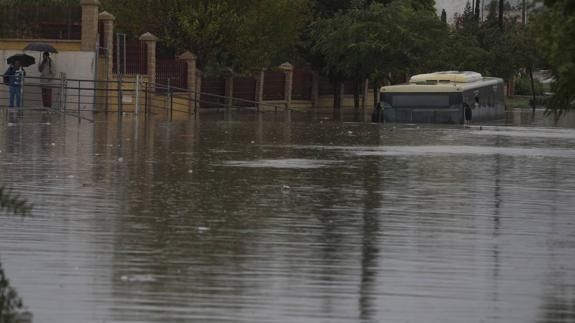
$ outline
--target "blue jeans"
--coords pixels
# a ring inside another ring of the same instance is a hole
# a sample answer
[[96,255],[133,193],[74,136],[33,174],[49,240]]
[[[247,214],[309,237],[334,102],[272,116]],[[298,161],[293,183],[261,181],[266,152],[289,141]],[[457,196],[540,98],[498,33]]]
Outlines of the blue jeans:
[[9,95],[10,93],[9,103],[9,107],[13,107],[15,106],[14,103],[16,103],[16,107],[20,107],[21,99],[21,87],[19,86],[10,86]]

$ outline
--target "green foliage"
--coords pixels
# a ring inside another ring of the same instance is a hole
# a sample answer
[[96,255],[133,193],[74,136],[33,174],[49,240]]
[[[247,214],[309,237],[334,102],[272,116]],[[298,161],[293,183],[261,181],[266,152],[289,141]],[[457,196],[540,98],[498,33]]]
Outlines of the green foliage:
[[26,215],[30,213],[32,209],[32,207],[27,201],[22,199],[3,187],[0,187],[0,210],[5,210],[13,213],[22,215]]
[[464,12],[460,18],[452,35],[452,42],[451,61],[455,70],[473,70],[489,76],[501,77],[507,80],[518,73],[520,69],[533,66],[537,59],[537,54],[532,42],[532,30],[526,26],[512,21],[506,21],[505,28],[500,28],[498,24],[497,11],[497,2],[493,0],[490,5],[490,12],[485,22],[479,22],[468,3]]
[[252,68],[265,67],[288,60],[294,55],[300,29],[307,23],[308,0],[226,0],[218,1],[196,0],[128,0],[124,1],[102,0],[104,8],[116,15],[119,30],[129,33],[134,37],[145,32],[151,32],[158,36],[165,51],[173,55],[189,50],[198,55],[198,64],[201,69],[211,69],[216,70],[230,67],[237,71],[247,71]]
[[447,41],[447,29],[433,12],[425,10],[415,10],[413,5],[408,2],[396,0],[386,5],[379,3],[371,3],[368,7],[360,6],[336,13],[332,18],[322,19],[312,24],[310,33],[314,44],[311,50],[324,58],[323,70],[325,74],[334,78],[349,78],[358,80],[363,79],[378,71],[399,73],[411,71],[425,70],[441,65],[443,60],[440,56]]
[[5,323],[15,322],[18,314],[23,311],[23,306],[22,301],[15,291],[10,285],[8,280],[6,277],[3,268],[0,262],[0,322]]
[[296,45],[299,41],[299,32],[311,18],[307,14],[308,6],[306,0],[266,0],[264,1],[255,1],[253,5],[248,8],[239,29],[240,34],[231,64],[237,70],[243,71],[255,68],[259,69],[278,65],[286,61],[294,61],[296,55]]
[[[530,78],[526,77],[522,77],[518,79],[517,78],[515,85],[515,94],[518,95],[532,95],[532,91]],[[542,95],[544,91],[544,88],[542,84],[536,81],[534,83],[535,91],[535,95],[538,96]]]
[[[18,296],[15,290],[11,287],[0,262],[0,322],[7,323],[19,321],[18,317],[22,314],[24,308],[21,300]],[[4,210],[12,213],[26,215],[31,211],[31,206],[26,201],[15,196],[4,188],[0,186],[0,210]]]
[[[351,79],[357,82],[369,78],[376,83],[380,81],[390,73],[397,74],[413,73],[446,67],[446,61],[448,42],[448,26],[441,22],[434,11],[427,10],[427,6],[420,1],[406,1],[394,0],[387,3],[360,1],[353,1],[350,9],[337,11],[332,17],[322,18],[314,22],[309,29],[310,44],[308,57],[313,57],[316,67],[336,84],[345,79]],[[338,103],[334,102],[334,108]]]
[[461,31],[459,32],[454,32],[451,36],[452,47],[450,49],[448,56],[448,60],[451,64],[450,69],[457,70],[462,70],[477,71],[486,75],[491,66],[491,63],[494,59],[494,53],[482,48],[475,34]]
[[575,41],[575,5],[573,1],[567,0],[546,0],[544,8],[533,16],[535,40],[546,60],[551,67],[554,76],[556,80],[552,87],[553,96],[548,107],[553,110],[563,111],[575,108]]

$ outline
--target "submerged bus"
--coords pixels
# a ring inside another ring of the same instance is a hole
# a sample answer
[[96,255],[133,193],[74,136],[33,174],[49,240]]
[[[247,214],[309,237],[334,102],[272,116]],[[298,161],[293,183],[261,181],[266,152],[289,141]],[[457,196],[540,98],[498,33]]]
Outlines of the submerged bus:
[[505,111],[504,84],[501,78],[484,77],[476,72],[445,71],[418,75],[411,77],[408,84],[381,87],[380,103],[383,108],[383,120],[388,122],[409,123],[449,123],[460,124],[464,123],[464,111],[467,104],[472,110],[472,121],[479,121],[492,120],[504,117]]

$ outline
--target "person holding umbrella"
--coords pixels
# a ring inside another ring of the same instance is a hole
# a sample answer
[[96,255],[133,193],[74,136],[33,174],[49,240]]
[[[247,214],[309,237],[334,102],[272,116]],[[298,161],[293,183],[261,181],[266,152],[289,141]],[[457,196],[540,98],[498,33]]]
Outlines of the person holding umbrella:
[[8,58],[7,62],[10,66],[4,75],[4,83],[9,86],[10,92],[9,103],[9,107],[14,107],[16,103],[16,107],[20,107],[21,105],[22,86],[24,81],[24,78],[26,74],[22,66],[29,66],[35,63],[34,58],[28,55],[22,54],[17,54]]
[[13,66],[10,66],[13,70],[9,86],[10,91],[9,92],[10,95],[9,100],[9,107],[12,108],[14,107],[14,103],[16,103],[16,107],[20,107],[21,103],[21,90],[22,84],[25,74],[25,72],[21,65],[21,61],[16,60]]
[[52,107],[52,89],[49,85],[51,81],[55,74],[55,69],[53,60],[50,57],[50,53],[59,53],[51,44],[40,42],[34,42],[27,45],[24,49],[26,51],[30,51],[43,52],[42,56],[41,61],[38,67],[39,71],[41,74],[41,80],[40,80],[42,91],[42,102],[44,107]]
[[41,72],[41,77],[40,81],[42,85],[42,98],[43,106],[50,108],[52,105],[52,90],[49,84],[54,76],[54,65],[52,60],[48,52],[43,52],[43,58],[41,62],[38,67],[40,74]]

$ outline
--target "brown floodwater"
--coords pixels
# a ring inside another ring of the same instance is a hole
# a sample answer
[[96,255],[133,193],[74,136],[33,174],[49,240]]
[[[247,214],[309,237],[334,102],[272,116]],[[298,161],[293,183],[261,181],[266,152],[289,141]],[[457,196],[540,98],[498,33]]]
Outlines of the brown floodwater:
[[540,115],[517,112],[507,121],[470,127],[434,125],[383,125],[355,122],[341,122],[294,116],[291,121],[208,117],[203,120],[105,116],[98,115],[95,124],[66,116],[27,112],[22,116],[0,115],[0,182],[35,204],[32,214],[27,217],[0,215],[0,261],[10,281],[37,323],[168,322],[347,322],[470,322],[575,323],[575,118],[570,114],[558,124]]

